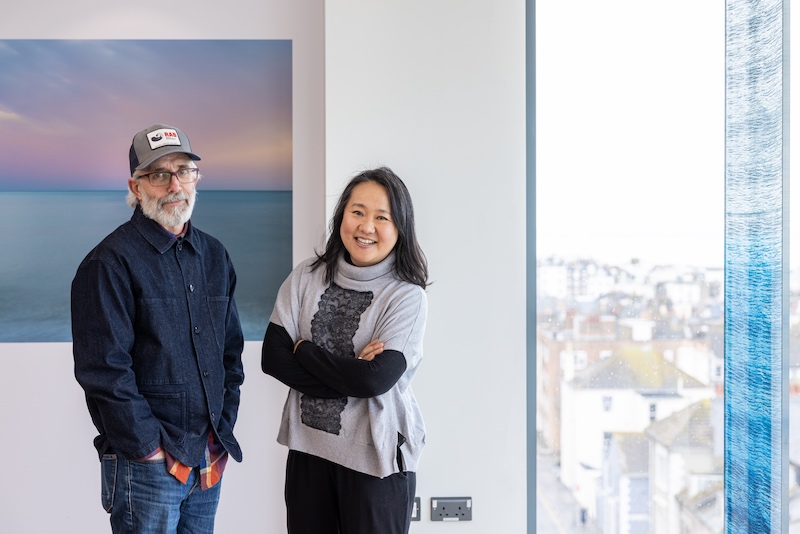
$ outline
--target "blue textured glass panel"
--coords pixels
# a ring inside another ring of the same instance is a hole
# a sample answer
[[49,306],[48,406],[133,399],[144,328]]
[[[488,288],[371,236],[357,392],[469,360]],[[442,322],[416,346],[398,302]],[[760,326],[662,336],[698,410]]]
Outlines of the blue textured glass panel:
[[785,441],[784,340],[784,306],[786,218],[784,206],[788,193],[784,176],[784,155],[787,126],[784,122],[784,79],[789,77],[784,68],[784,8],[782,0],[755,1],[727,0],[726,5],[726,172],[725,277],[725,466],[726,530],[728,534],[782,532],[787,527],[784,513],[787,505],[784,480]]

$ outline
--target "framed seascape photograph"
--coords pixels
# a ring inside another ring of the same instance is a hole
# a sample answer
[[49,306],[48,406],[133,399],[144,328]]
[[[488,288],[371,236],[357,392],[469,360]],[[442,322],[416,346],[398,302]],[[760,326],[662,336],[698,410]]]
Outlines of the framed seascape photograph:
[[292,268],[292,40],[112,40],[0,39],[0,248],[0,342],[71,342],[69,298],[71,280],[81,260],[104,237],[132,216],[126,202],[129,148],[134,133],[158,123],[176,126],[188,134],[202,174],[192,224],[220,239],[231,255],[238,277],[236,297],[246,341],[261,340],[280,284]]

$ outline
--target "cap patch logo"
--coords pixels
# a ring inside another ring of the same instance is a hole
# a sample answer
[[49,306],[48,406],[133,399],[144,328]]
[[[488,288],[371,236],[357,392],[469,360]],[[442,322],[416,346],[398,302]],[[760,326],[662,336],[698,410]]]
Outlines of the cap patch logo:
[[174,145],[180,146],[181,144],[177,131],[174,129],[160,129],[148,133],[147,138],[151,149],[154,150],[163,146]]

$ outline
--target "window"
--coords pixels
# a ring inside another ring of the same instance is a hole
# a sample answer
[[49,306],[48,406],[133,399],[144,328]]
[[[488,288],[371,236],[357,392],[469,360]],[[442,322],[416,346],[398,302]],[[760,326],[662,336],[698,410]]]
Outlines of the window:
[[[682,524],[699,524],[696,515],[684,517],[676,497],[714,501],[714,487],[691,480],[696,471],[709,478],[719,477],[721,450],[716,444],[722,432],[715,401],[721,396],[723,342],[724,190],[724,4],[683,1],[664,3],[537,0],[536,5],[536,189],[537,297],[537,342],[546,344],[549,352],[570,353],[570,373],[561,373],[556,395],[538,395],[537,423],[554,430],[542,437],[547,449],[555,452],[563,488],[576,503],[569,516],[576,517],[585,509],[586,521],[602,531],[610,525],[628,525],[632,531],[676,532]],[[647,487],[653,504],[647,511],[636,506],[621,507],[620,494],[597,489],[630,486],[635,479],[638,488]],[[704,427],[707,440],[696,443],[691,473],[681,452],[671,448],[678,434],[694,432]],[[537,521],[551,521],[552,531],[558,531],[558,517],[547,512],[547,495],[538,495]],[[546,372],[548,364],[538,360],[536,368]],[[576,358],[584,350],[585,364]]]

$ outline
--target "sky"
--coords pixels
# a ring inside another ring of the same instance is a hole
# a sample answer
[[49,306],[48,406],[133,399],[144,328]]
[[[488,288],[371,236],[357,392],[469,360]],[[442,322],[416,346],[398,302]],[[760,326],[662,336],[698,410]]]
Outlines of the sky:
[[209,190],[291,190],[292,178],[292,61],[291,40],[0,40],[0,191],[125,190],[130,173],[128,155],[133,134],[159,122],[180,128],[189,136],[193,151],[203,159],[197,163],[203,174],[203,188]]
[[[645,262],[694,265],[700,267],[724,266],[725,197],[725,3],[688,0],[665,2],[617,1],[613,2],[542,0],[536,2],[537,31],[536,52],[536,136],[537,256],[585,257],[620,264],[635,258]],[[800,213],[800,186],[790,188],[790,210]],[[800,215],[790,217],[791,235],[800,236]],[[794,102],[800,102],[800,84],[791,83]],[[800,136],[790,136],[792,154],[800,154],[795,146]],[[792,27],[798,27],[796,10],[792,10]]]
[[545,0],[537,3],[537,256],[580,256],[618,263],[636,259],[656,262],[681,262],[723,266],[724,239],[724,4],[681,0],[674,2],[605,2]]

